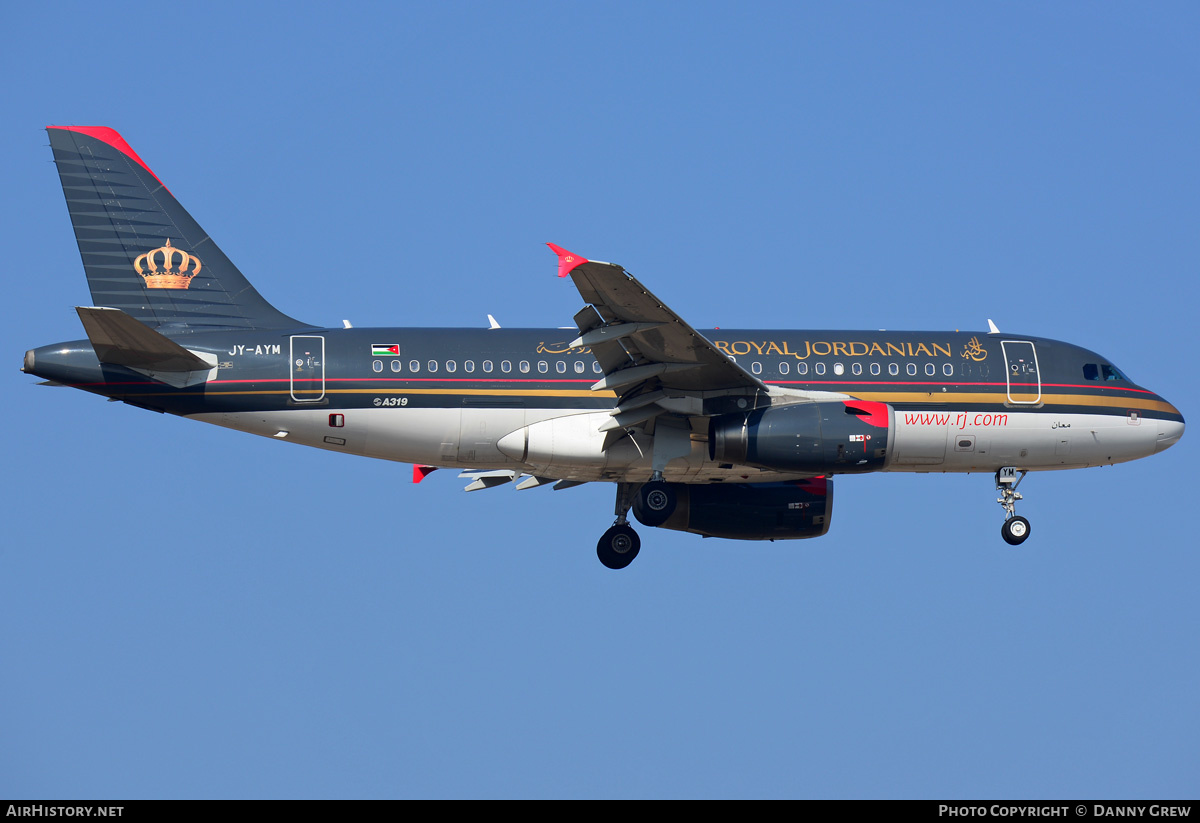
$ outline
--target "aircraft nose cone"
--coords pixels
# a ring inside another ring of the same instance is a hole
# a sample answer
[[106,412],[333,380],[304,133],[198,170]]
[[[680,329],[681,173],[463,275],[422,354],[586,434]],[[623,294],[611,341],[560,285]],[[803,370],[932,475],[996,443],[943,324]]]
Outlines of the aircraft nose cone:
[[1169,420],[1160,420],[1158,423],[1158,431],[1156,445],[1156,452],[1162,452],[1180,440],[1186,426],[1182,420],[1177,421]]

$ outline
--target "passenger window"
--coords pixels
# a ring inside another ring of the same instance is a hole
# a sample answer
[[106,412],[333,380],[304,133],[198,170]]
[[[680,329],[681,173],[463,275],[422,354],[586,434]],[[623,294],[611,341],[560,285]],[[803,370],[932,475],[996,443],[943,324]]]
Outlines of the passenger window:
[[876,363],[871,363],[870,368],[871,374],[876,376],[880,375],[881,371],[880,364]]
[[378,360],[374,360],[372,364],[372,369],[377,373],[382,372],[383,368],[382,361]]
[[457,366],[456,361],[451,360],[446,362],[445,366],[447,372],[452,373],[456,371]]
[[432,373],[437,372],[438,368],[438,363],[434,360],[430,360],[427,364],[428,371]]
[[807,363],[802,362],[797,364],[797,373],[801,375],[805,375],[808,371],[808,367]]
[[489,360],[483,360],[482,363],[482,368],[485,373],[491,373],[493,370],[493,362]]
[[896,377],[899,373],[899,367],[897,363],[892,363],[888,365],[889,374]]
[[391,370],[395,373],[399,373],[401,370],[401,361],[397,360],[391,360]]
[[843,375],[844,371],[844,365],[839,362],[834,364],[833,368],[834,374],[839,376]]
[[585,369],[585,364],[581,361],[575,361],[574,365],[574,369],[575,373],[580,374],[584,373]]
[[926,363],[925,369],[926,375],[931,376],[936,376],[936,366],[932,363]]
[[556,373],[562,374],[566,372],[566,361],[556,361]]
[[548,372],[548,363],[545,361],[538,361],[538,371],[543,374]]
[[943,374],[946,376],[953,376],[953,365],[949,363],[945,363],[943,367]]
[[762,367],[760,362],[752,362],[751,367],[752,373],[756,375],[761,374]]
[[855,362],[857,363],[852,364],[852,373],[855,375],[862,375],[862,364]]
[[914,377],[917,373],[917,369],[916,364],[912,363],[908,363],[906,368],[907,374]]
[[790,368],[790,364],[785,361],[780,363],[779,367],[779,371],[781,375],[788,375]]
[[602,374],[602,368],[598,361],[593,361],[592,365],[592,369],[594,373],[598,374]]
[[472,373],[475,369],[475,365],[473,360],[468,360],[464,362],[464,368],[465,372]]
[[822,362],[820,362],[815,365],[814,370],[817,375],[825,375],[825,364]]
[[519,366],[521,373],[528,373],[530,370],[530,365],[529,361],[524,361],[520,361]]
[[419,372],[420,366],[419,361],[415,360],[411,360],[409,365],[410,371],[415,373]]
[[500,365],[502,372],[507,373],[511,372],[512,366],[511,361],[503,360]]

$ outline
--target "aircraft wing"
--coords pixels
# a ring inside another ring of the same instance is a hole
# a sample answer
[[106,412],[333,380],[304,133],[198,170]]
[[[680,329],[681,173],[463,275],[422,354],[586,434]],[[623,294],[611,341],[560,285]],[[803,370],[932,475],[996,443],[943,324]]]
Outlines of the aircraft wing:
[[574,318],[581,335],[571,345],[589,347],[603,370],[604,377],[592,386],[594,390],[612,390],[618,397],[618,409],[607,429],[623,428],[647,421],[665,411],[690,415],[720,414],[734,397],[744,398],[769,392],[767,386],[714,346],[619,265],[585,259],[548,243],[559,257],[559,276],[569,275],[587,304]]

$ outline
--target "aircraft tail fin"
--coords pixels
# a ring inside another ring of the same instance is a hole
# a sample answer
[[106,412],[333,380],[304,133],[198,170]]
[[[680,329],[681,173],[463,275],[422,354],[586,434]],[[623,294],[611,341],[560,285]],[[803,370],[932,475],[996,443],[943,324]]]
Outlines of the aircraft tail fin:
[[300,328],[306,325],[284,315],[267,302],[116,131],[105,127],[50,126],[47,130],[94,304],[119,309],[141,323],[169,334],[224,329]]

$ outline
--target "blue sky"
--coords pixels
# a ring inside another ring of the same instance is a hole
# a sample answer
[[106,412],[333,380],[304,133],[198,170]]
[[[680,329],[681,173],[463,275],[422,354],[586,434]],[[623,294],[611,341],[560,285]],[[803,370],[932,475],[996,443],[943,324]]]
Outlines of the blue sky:
[[46,387],[17,371],[24,349],[83,336],[72,307],[90,302],[45,134],[48,123],[116,127],[270,301],[308,323],[434,326],[566,326],[582,303],[542,243],[623,264],[697,328],[985,329],[990,316],[1005,330],[1068,340],[1098,351],[1195,418],[1196,268],[1200,255],[1200,13],[1193,4],[686,4],[476,3],[169,7],[68,2],[3,6],[5,194],[0,225],[12,301],[0,333],[11,370],[0,384],[8,413],[0,609],[0,797],[1196,797],[1200,779],[1193,432],[1163,455],[1118,467],[1032,475],[1021,486],[1033,536],[1018,550],[1003,544],[991,476],[897,475],[839,479],[832,531],[819,540],[756,545],[642,528],[643,553],[624,574],[598,565],[594,540],[612,521],[612,487],[471,493],[447,471],[413,487],[407,466],[303,449]]

